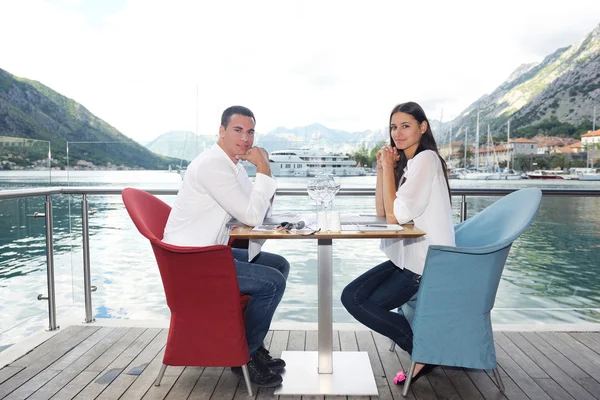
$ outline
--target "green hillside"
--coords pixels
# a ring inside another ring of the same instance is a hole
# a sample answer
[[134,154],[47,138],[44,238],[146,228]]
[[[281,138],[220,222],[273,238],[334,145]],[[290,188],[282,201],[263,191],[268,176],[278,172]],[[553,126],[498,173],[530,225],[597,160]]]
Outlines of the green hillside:
[[[13,137],[51,142],[53,164],[63,167],[67,162],[67,142],[69,142],[69,164],[73,165],[79,160],[90,162],[97,166],[123,166],[131,168],[158,169],[167,169],[169,164],[177,164],[178,160],[155,154],[126,136],[104,121],[90,113],[85,107],[38,82],[14,76],[0,68],[0,137]],[[47,158],[48,143],[27,141],[28,146],[22,145],[11,139],[0,140],[0,155],[5,161],[10,154],[12,160],[23,166],[31,165],[33,161]]]

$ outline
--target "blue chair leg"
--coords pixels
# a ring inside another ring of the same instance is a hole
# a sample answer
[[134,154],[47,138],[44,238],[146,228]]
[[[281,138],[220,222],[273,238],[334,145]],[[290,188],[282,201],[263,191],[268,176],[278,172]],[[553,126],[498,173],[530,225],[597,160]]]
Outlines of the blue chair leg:
[[406,377],[406,382],[403,387],[402,394],[405,398],[406,397],[408,393],[409,387],[411,383],[415,368],[417,362],[413,361],[412,362]]
[[498,368],[494,368],[496,369],[493,369],[494,376],[497,382],[497,385],[500,391],[503,392],[505,391],[505,388],[502,381]]

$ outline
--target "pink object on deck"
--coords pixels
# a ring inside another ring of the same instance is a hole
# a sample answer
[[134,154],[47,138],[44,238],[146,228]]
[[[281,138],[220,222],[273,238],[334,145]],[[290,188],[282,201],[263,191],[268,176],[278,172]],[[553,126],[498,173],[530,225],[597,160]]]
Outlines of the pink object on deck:
[[396,375],[394,379],[394,383],[398,385],[399,384],[403,382],[406,379],[404,371],[399,371]]

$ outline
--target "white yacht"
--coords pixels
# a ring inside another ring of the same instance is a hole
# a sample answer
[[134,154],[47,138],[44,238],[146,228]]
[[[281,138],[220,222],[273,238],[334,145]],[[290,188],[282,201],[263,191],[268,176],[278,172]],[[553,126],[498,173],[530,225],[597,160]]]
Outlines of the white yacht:
[[587,167],[585,168],[569,168],[569,174],[572,175],[577,176],[579,180],[586,181],[600,181],[600,169]]
[[273,175],[278,176],[299,177],[314,176],[319,172],[329,173],[338,176],[362,176],[366,175],[366,170],[346,155],[339,153],[330,153],[321,148],[302,147],[298,149],[271,151],[270,156],[270,164]]
[[478,170],[464,170],[459,173],[458,179],[465,180],[501,180],[500,172],[476,171]]
[[568,173],[561,170],[535,170],[532,172],[528,172],[527,175],[529,179],[555,179],[572,180],[576,180],[580,179],[580,176],[573,174]]

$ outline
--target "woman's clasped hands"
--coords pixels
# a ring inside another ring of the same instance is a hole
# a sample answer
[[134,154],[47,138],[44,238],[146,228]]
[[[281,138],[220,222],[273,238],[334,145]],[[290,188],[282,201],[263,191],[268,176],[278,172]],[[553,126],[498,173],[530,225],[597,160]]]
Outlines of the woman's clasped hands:
[[377,161],[377,165],[379,169],[388,168],[395,168],[396,164],[400,157],[396,148],[389,145],[385,146],[378,151],[376,157]]

